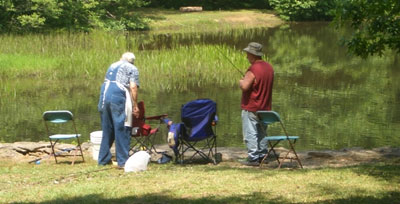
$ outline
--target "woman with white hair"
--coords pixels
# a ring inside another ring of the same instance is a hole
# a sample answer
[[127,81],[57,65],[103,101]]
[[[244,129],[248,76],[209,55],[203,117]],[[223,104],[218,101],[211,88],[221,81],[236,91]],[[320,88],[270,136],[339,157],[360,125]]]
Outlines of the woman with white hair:
[[112,155],[110,149],[115,139],[116,158],[118,166],[122,168],[129,157],[130,143],[131,135],[132,113],[138,117],[139,111],[137,104],[137,98],[139,83],[139,72],[137,68],[134,64],[135,56],[132,52],[127,52],[122,55],[120,60],[110,65],[106,73],[104,81],[101,87],[100,98],[98,108],[101,116],[101,120],[103,135],[99,153],[98,162],[99,165],[104,165],[112,163],[111,159]]

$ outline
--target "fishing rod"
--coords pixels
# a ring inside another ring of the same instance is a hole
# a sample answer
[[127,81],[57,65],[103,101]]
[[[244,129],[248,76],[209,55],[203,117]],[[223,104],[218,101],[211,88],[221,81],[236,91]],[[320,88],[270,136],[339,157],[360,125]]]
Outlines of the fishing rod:
[[225,59],[231,63],[237,72],[238,71],[243,77],[244,75],[244,73],[238,68],[236,66],[227,56],[223,54],[221,50],[217,47],[217,49],[221,55],[225,57]]

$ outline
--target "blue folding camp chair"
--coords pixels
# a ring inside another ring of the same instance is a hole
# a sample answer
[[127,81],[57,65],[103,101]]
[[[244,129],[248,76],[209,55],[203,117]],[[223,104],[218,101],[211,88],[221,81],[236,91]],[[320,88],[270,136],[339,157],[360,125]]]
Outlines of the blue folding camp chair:
[[[295,156],[294,158],[290,158],[291,161],[296,160],[301,168],[303,168],[303,167],[299,158],[294,148],[294,145],[299,137],[297,136],[289,136],[283,123],[278,113],[273,111],[257,111],[256,113],[259,118],[264,124],[269,125],[273,123],[278,122],[280,123],[281,127],[285,134],[284,136],[269,136],[265,137],[265,139],[268,143],[269,147],[269,149],[267,153],[262,160],[261,164],[260,162],[260,167],[262,167],[262,163],[263,165],[265,159],[272,153],[273,155],[276,159],[279,165],[278,168],[280,168],[284,161],[287,160],[290,152],[293,152]],[[277,145],[282,141],[288,141],[289,145],[289,151],[285,152],[283,157],[281,157],[282,159],[278,156],[274,149],[276,145]]]
[[[216,124],[217,120],[216,109],[216,103],[209,99],[198,99],[189,102],[181,107],[181,118],[182,122],[180,123],[171,124],[169,127],[168,144],[174,150],[176,162],[182,164],[187,161],[192,161],[198,158],[198,156],[208,162],[212,162],[217,165],[217,161],[215,157],[217,153],[216,134]],[[192,155],[185,160],[185,153]],[[168,118],[164,121],[168,123]]]
[[[49,138],[52,150],[51,154],[54,158],[57,164],[57,156],[61,156],[59,152],[55,152],[55,146],[59,140],[77,139],[77,146],[68,151],[74,151],[74,155],[63,155],[66,156],[73,156],[72,166],[74,164],[76,156],[81,156],[84,163],[84,159],[80,141],[79,140],[80,134],[78,134],[75,123],[73,118],[73,114],[69,111],[65,110],[58,110],[56,111],[47,111],[43,113],[43,118],[46,129],[47,134]],[[59,132],[64,130],[59,125],[63,124],[67,124],[68,122],[72,122],[73,133],[64,134]],[[80,151],[80,155],[76,155],[77,151]],[[51,128],[49,123],[53,123]]]

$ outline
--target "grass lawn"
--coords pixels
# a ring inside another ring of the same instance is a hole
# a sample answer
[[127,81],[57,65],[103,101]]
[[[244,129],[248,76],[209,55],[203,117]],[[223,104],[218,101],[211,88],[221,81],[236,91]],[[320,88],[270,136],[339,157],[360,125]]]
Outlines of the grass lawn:
[[146,16],[152,19],[150,23],[150,30],[155,33],[200,32],[209,32],[226,31],[231,29],[244,28],[267,27],[274,27],[285,23],[281,19],[274,15],[272,11],[264,10],[245,10],[223,11],[213,11],[191,12],[181,12],[178,10],[143,9],[142,9],[139,11],[141,15]]
[[256,167],[245,167],[236,162],[223,162],[217,165],[197,164],[192,165],[164,164],[150,163],[147,171],[136,173],[128,173],[110,166],[100,167],[92,160],[72,166],[68,163],[55,164],[53,160],[49,159],[38,165],[25,163],[15,163],[3,160],[0,169],[0,203],[392,203],[400,203],[400,166],[398,162],[356,166],[352,167],[297,170],[283,169],[279,170],[269,169],[260,169]]

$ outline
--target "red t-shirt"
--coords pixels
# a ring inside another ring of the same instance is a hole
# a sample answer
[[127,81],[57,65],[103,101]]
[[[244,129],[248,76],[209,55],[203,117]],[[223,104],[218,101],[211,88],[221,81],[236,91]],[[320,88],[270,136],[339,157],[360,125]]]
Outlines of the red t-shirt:
[[274,71],[271,65],[264,61],[256,61],[249,67],[247,71],[251,71],[255,76],[255,80],[249,90],[242,92],[241,107],[244,111],[245,110],[253,112],[260,110],[271,110],[272,98],[272,92],[274,76]]

